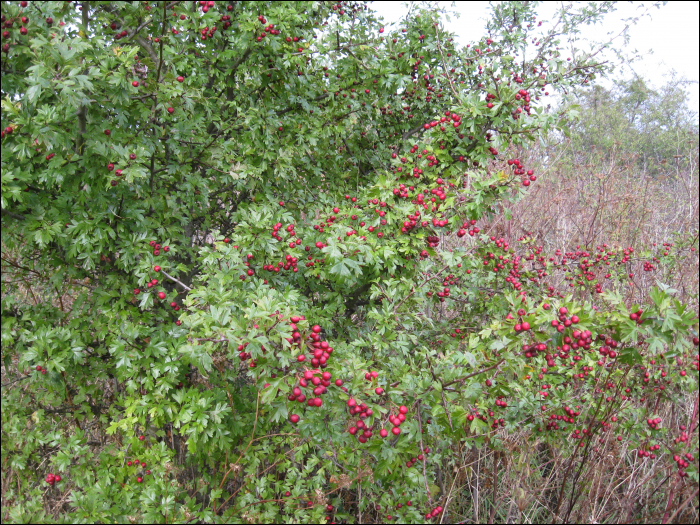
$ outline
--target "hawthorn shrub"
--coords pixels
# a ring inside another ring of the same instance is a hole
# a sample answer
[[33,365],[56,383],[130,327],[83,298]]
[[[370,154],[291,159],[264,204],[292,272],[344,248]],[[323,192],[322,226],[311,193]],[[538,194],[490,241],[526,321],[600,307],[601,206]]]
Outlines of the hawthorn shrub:
[[[516,515],[566,522],[582,512],[580,496],[596,498],[585,470],[600,460],[601,443],[614,442],[625,482],[610,512],[614,519],[668,521],[686,516],[697,502],[698,314],[677,299],[667,283],[659,283],[643,306],[625,300],[634,250],[599,246],[550,255],[530,238],[484,235],[505,201],[517,201],[537,182],[537,174],[521,159],[509,154],[566,122],[546,104],[551,93],[584,87],[607,70],[592,51],[568,56],[560,45],[614,9],[612,3],[564,7],[553,24],[538,20],[533,2],[495,5],[486,38],[460,49],[430,6],[415,6],[398,27],[384,27],[367,4],[344,2],[2,2],[2,400],[3,518],[13,521],[276,522],[457,521],[470,506],[493,521]],[[504,500],[497,487],[515,470],[525,484],[531,469],[552,469],[557,468],[541,502],[521,489]],[[466,490],[467,450],[490,465],[486,492]],[[638,489],[663,484],[650,497],[658,517],[639,504]],[[697,237],[673,248],[697,259]],[[572,266],[579,271],[574,283],[550,281]],[[571,289],[596,287],[609,274],[604,291],[574,296]],[[515,449],[537,449],[543,455],[516,454]]]

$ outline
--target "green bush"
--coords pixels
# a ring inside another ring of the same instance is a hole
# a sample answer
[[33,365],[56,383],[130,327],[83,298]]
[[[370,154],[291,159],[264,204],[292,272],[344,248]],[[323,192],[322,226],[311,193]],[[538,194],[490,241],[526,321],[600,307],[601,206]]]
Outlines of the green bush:
[[[561,124],[560,116],[545,109],[548,93],[584,85],[603,71],[592,55],[562,56],[560,39],[613,9],[607,4],[564,9],[561,26],[541,28],[531,2],[495,5],[487,39],[459,49],[443,28],[437,10],[417,6],[397,28],[383,28],[366,4],[319,2],[85,2],[3,3],[2,94],[2,405],[3,517],[12,521],[295,522],[445,519],[450,522],[450,496],[442,480],[455,446],[487,447],[499,454],[507,451],[507,432],[526,432],[530,440],[572,450],[554,510],[555,519],[568,520],[581,469],[599,436],[618,434],[633,454],[652,457],[659,442],[674,469],[673,488],[698,481],[696,460],[682,457],[697,440],[697,404],[684,439],[677,427],[658,420],[652,401],[697,394],[697,318],[664,287],[654,290],[652,306],[626,305],[618,291],[627,285],[628,250],[578,250],[552,261],[528,238],[508,240],[480,231],[502,202],[520,198],[538,176],[506,152]],[[575,301],[561,290],[540,285],[546,276],[573,265],[581,271],[580,286],[594,287],[609,265],[615,284],[593,301]],[[533,38],[540,44],[529,60],[521,56]],[[698,241],[673,248],[691,253]]]

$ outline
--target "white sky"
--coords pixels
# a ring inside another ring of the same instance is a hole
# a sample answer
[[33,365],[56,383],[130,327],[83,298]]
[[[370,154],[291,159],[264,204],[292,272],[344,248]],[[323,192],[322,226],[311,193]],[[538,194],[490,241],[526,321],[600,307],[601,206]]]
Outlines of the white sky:
[[[650,16],[645,16],[629,28],[630,42],[625,51],[629,55],[635,50],[643,57],[631,66],[636,73],[649,81],[652,87],[659,87],[666,81],[671,70],[675,70],[679,76],[695,82],[687,88],[690,95],[690,108],[698,112],[698,88],[700,57],[700,47],[698,22],[700,2],[692,1],[677,1],[648,11]],[[455,34],[459,43],[463,45],[479,39],[485,32],[485,24],[488,13],[488,2],[481,1],[463,2],[437,2],[450,10],[459,13],[459,18],[451,17],[451,21],[446,23],[447,29]],[[597,41],[605,40],[608,34],[618,35],[625,26],[624,19],[640,15],[643,11],[639,2],[621,2],[615,12],[606,16],[604,24],[583,27],[582,36]],[[407,4],[394,1],[374,1],[371,5],[387,23],[395,22],[405,15],[408,9]],[[547,20],[551,17],[559,2],[544,2],[538,10],[539,19]],[[632,72],[628,69],[616,74],[630,79]]]

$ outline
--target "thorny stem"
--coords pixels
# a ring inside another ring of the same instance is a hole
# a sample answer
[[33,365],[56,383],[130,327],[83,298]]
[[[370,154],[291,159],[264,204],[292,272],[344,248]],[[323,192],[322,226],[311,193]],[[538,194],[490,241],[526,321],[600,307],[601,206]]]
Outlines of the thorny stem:
[[431,494],[429,488],[427,479],[426,470],[425,450],[422,439],[423,427],[421,415],[421,408],[420,403],[417,408],[417,412],[419,424],[420,452],[423,456],[422,464],[423,468],[423,474],[426,491],[426,494],[428,499],[428,503],[432,506],[432,501]]
[[[260,394],[258,393],[256,404],[256,410],[253,430],[252,431],[250,440],[244,451],[241,454],[235,464],[232,465],[226,473],[221,481],[220,488],[222,487],[224,482],[229,473],[236,467],[247,451],[252,443],[253,442],[258,420],[260,398]],[[219,506],[219,510],[220,509],[237,493],[233,493]],[[214,508],[214,514],[216,514],[216,505]]]

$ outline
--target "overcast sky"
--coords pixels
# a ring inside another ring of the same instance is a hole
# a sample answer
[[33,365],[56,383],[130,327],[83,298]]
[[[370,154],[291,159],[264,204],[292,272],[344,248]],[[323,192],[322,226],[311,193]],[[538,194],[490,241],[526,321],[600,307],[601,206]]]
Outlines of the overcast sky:
[[[699,52],[700,48],[698,23],[700,2],[670,2],[658,9],[653,8],[648,11],[650,16],[645,16],[629,29],[630,41],[626,52],[636,51],[645,56],[631,66],[635,72],[650,81],[652,87],[658,87],[666,81],[671,70],[675,70],[678,75],[694,82],[688,89],[692,110],[698,111]],[[438,2],[450,10],[458,12],[460,16],[446,23],[446,27],[457,36],[461,46],[477,40],[485,33],[485,24],[488,13],[488,2],[472,1],[468,2]],[[641,15],[643,11],[639,2],[620,2],[617,12],[607,16],[604,24],[584,27],[582,32],[584,37],[599,41],[605,40],[608,34],[618,35],[625,26],[623,19]],[[407,11],[407,3],[376,1],[371,4],[387,23],[398,21]],[[559,2],[543,2],[538,11],[539,19],[550,20]],[[632,72],[628,69],[618,74],[626,78],[632,77]]]

